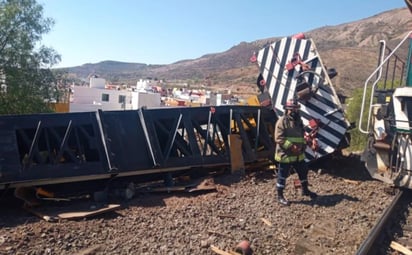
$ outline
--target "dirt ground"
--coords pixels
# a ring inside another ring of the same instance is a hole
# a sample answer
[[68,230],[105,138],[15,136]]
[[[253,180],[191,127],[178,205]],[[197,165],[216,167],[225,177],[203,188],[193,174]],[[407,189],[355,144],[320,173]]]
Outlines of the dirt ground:
[[[370,178],[358,155],[352,154],[331,160],[313,168],[309,174],[310,188],[319,195],[315,201],[301,196],[299,187],[295,186],[296,174],[292,174],[287,180],[285,195],[292,203],[288,208],[277,203],[275,189],[276,171],[270,169],[251,171],[247,171],[245,175],[217,175],[213,177],[214,190],[199,192],[176,191],[164,192],[138,192],[133,199],[122,203],[120,209],[92,217],[73,220],[59,220],[55,222],[48,222],[24,210],[16,203],[2,203],[0,211],[0,254],[168,254],[216,254],[216,248],[228,252],[233,251],[238,243],[243,240],[248,240],[255,254],[354,254],[393,196],[385,192],[387,185]],[[73,206],[66,202],[59,202],[58,206]],[[94,205],[90,200],[80,202]]]

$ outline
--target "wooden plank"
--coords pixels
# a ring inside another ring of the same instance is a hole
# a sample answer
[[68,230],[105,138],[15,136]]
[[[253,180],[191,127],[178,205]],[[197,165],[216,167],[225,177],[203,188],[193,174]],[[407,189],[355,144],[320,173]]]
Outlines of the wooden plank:
[[33,214],[46,221],[52,222],[57,221],[60,219],[76,219],[81,218],[90,217],[115,210],[120,208],[122,206],[119,204],[110,204],[104,207],[100,207],[97,209],[92,209],[88,206],[86,209],[84,205],[75,205],[71,207],[64,207],[66,208],[58,207],[59,208],[51,207],[41,207],[35,208],[27,206],[23,206],[24,209]]
[[412,251],[400,244],[394,241],[392,241],[390,245],[391,248],[402,253],[406,255],[412,255]]
[[358,185],[362,182],[353,180],[347,179],[343,179],[344,182],[352,184]]
[[218,254],[221,255],[242,255],[242,254],[235,251],[231,251],[227,252],[223,250],[222,250],[217,247],[213,245],[210,246],[212,250],[213,251]]
[[266,219],[265,218],[261,218],[262,221],[267,225],[271,227],[272,225],[272,223]]
[[399,239],[396,241],[400,244],[404,246],[409,249],[412,248],[412,241],[410,237],[411,236],[405,236],[405,233],[404,236],[399,238]]
[[113,211],[120,208],[122,206],[119,204],[110,204],[106,206],[105,207],[94,210],[77,211],[61,213],[57,214],[59,218],[64,219],[75,219],[80,218],[89,217],[108,212]]
[[230,134],[229,136],[228,134],[230,150],[231,170],[232,173],[241,172],[239,173],[244,173],[245,169],[244,161],[242,151],[242,141],[240,135],[236,134]]

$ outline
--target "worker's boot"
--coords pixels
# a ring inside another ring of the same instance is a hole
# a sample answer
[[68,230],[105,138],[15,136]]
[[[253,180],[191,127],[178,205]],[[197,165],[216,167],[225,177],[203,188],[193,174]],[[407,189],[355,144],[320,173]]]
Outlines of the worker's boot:
[[301,182],[302,188],[302,195],[304,196],[308,196],[312,199],[313,199],[317,198],[317,194],[316,193],[309,190],[308,186],[308,182],[303,182],[302,184]]
[[289,206],[290,204],[288,200],[284,197],[283,193],[283,189],[277,189],[278,197],[278,202],[283,205],[285,206]]

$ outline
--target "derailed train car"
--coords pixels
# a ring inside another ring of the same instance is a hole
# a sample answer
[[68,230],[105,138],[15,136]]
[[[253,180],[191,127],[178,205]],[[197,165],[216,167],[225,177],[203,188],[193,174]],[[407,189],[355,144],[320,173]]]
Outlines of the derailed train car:
[[238,167],[259,162],[273,163],[274,142],[272,137],[275,121],[284,113],[283,106],[288,99],[293,98],[299,100],[301,113],[305,127],[308,146],[306,150],[306,161],[312,162],[331,154],[349,145],[347,131],[351,126],[345,117],[341,103],[330,80],[335,74],[332,69],[327,70],[322,61],[312,40],[294,36],[281,39],[264,47],[250,59],[257,64],[259,72],[257,84],[261,92],[259,96],[260,106],[179,107],[175,108],[140,109],[136,111],[104,111],[77,113],[41,114],[10,116],[0,116],[0,189],[34,187],[57,184],[67,184],[101,180],[105,183],[124,178],[130,181],[138,181],[148,177],[159,177],[182,173],[194,173],[210,167],[233,168],[233,164],[241,163]]
[[411,140],[412,128],[412,70],[411,61],[412,45],[411,32],[408,32],[402,39],[396,47],[392,49],[388,48],[385,41],[380,41],[379,62],[377,67],[366,80],[364,86],[363,99],[359,119],[359,131],[368,137],[368,142],[362,155],[362,159],[365,163],[367,169],[373,178],[380,180],[393,186],[412,189],[412,144]]
[[109,179],[127,177],[131,182],[134,177],[167,174],[214,166],[231,166],[230,141],[242,140],[238,147],[239,157],[246,165],[269,157],[273,152],[273,145],[265,123],[273,122],[271,114],[259,107],[247,106],[222,106],[220,107],[209,107],[141,109],[136,111],[105,111],[74,113],[18,115],[0,117],[0,189],[41,186],[55,184]]
[[[380,40],[379,59],[378,66],[365,81],[360,114],[359,119],[359,131],[368,137],[368,142],[362,155],[362,158],[368,171],[373,178],[384,182],[392,186],[402,188],[412,189],[412,67],[411,63],[412,57],[412,31],[408,31],[405,35],[393,49],[389,48],[384,40]],[[410,0],[405,0],[406,5],[412,14],[412,4]]]

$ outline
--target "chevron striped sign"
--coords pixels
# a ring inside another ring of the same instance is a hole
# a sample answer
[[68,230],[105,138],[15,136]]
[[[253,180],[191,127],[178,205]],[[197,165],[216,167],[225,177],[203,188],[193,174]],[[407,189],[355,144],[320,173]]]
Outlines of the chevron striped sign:
[[280,40],[263,47],[258,53],[256,57],[256,62],[259,68],[259,84],[265,84],[260,88],[263,93],[268,93],[271,99],[271,107],[279,117],[284,114],[283,106],[288,99],[295,98],[299,100],[302,119],[305,125],[309,126],[309,121],[315,119],[320,121],[319,129],[317,133],[318,150],[314,150],[308,147],[306,151],[306,157],[308,161],[322,157],[335,151],[345,135],[350,125],[345,117],[342,105],[334,89],[325,67],[318,53],[314,43],[311,39],[290,37],[286,37]]

